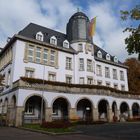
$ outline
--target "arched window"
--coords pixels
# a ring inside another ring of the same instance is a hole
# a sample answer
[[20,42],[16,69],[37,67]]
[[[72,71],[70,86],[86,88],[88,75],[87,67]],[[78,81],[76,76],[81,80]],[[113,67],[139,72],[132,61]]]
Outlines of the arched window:
[[63,47],[65,48],[69,48],[69,42],[66,40],[64,40],[63,43]]
[[50,44],[57,45],[57,40],[55,36],[52,36],[50,39]]
[[106,54],[106,60],[110,60],[110,55],[108,54]]
[[118,62],[118,59],[115,55],[114,58],[114,62]]
[[100,50],[97,52],[97,57],[102,58],[102,54]]
[[37,40],[43,41],[44,37],[42,33],[43,32],[37,32],[36,37]]

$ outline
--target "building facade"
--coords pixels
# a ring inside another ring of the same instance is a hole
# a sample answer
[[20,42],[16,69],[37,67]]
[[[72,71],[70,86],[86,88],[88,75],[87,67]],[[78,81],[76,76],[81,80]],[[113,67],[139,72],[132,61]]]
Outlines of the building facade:
[[47,121],[50,121],[58,119],[83,120],[87,120],[87,119],[95,121],[99,120],[112,121],[115,116],[119,121],[121,116],[127,116],[123,118],[127,118],[135,116],[139,116],[139,108],[140,103],[139,96],[130,94],[128,86],[127,71],[128,68],[121,63],[116,56],[111,55],[93,43],[92,38],[88,34],[90,22],[88,17],[83,12],[76,12],[69,20],[66,29],[66,34],[61,33],[45,27],[31,23],[18,33],[13,36],[7,43],[0,53],[0,72],[4,77],[4,85],[1,90],[0,97],[0,114],[6,116],[8,124],[18,126],[23,123],[37,123],[43,119]]

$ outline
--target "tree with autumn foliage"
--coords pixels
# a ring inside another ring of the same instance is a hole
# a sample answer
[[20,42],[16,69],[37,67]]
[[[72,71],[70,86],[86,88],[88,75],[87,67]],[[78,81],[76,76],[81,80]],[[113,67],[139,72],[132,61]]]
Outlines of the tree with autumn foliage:
[[129,89],[130,91],[140,93],[140,61],[139,61],[135,58],[129,58],[131,59],[127,59],[124,63],[125,65],[129,67],[128,70],[128,81]]
[[128,11],[121,11],[121,16],[122,20],[126,21],[127,20],[131,20],[132,22],[132,23],[136,22],[134,23],[136,24],[132,24],[136,26],[133,26],[131,25],[124,30],[124,32],[129,32],[129,35],[125,40],[126,47],[128,54],[134,54],[134,53],[138,54],[138,59],[140,62],[140,5],[135,6],[132,10]]

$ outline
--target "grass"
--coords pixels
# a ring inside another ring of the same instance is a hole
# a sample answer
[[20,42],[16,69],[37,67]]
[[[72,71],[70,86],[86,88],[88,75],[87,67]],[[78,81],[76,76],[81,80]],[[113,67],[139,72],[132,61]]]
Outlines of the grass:
[[38,124],[26,124],[22,126],[25,128],[28,128],[33,130],[37,130],[49,132],[58,133],[72,132],[74,132],[74,128],[73,127],[65,128],[45,128],[40,126],[42,125]]

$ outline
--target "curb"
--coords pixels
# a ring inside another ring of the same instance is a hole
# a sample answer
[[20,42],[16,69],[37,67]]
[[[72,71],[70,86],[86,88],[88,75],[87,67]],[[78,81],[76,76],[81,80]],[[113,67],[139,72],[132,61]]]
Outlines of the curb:
[[28,128],[20,127],[16,127],[16,128],[29,131],[34,132],[36,132],[49,135],[68,135],[77,134],[81,134],[82,132],[81,131],[71,132],[57,133],[47,131],[39,130],[32,129]]

